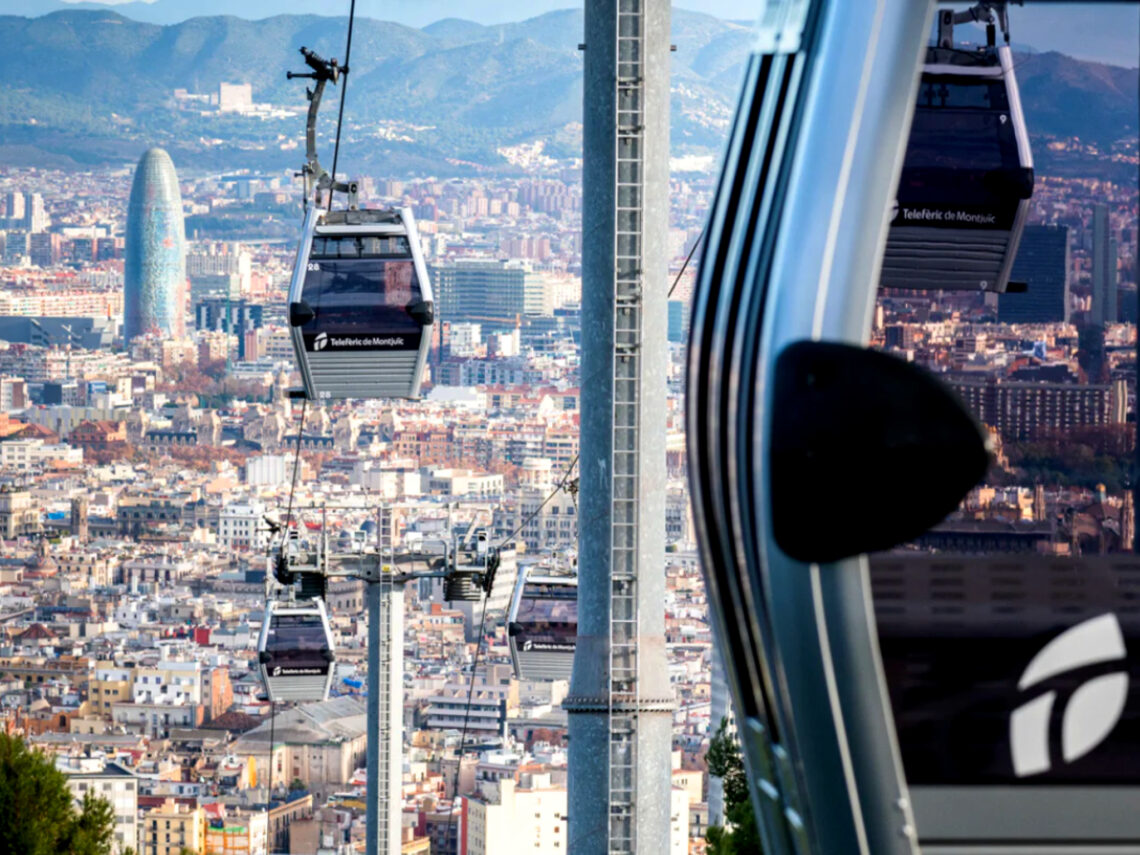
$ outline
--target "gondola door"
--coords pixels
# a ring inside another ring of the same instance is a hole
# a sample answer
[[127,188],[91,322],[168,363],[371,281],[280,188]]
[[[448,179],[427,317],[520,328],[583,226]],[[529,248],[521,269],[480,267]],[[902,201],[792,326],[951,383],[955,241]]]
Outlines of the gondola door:
[[[876,293],[934,5],[907,0],[767,3],[718,187],[694,299],[687,394],[690,472],[705,574],[766,852],[971,855],[1140,852],[1135,756],[1137,751],[1140,564],[1113,552],[1131,549],[1135,536],[1127,463],[1136,422],[1125,422],[1129,399],[1122,360],[1110,358],[1108,340],[1133,347],[1120,327],[1090,322],[1078,337],[1062,320],[1039,348],[1021,332],[964,324],[960,341],[940,339],[944,297]],[[986,312],[986,294],[958,295],[955,312]],[[1002,481],[1046,471],[1047,483],[1020,492]],[[977,378],[978,356],[995,354],[1001,376]],[[1089,479],[1102,465],[1112,484],[1073,486],[1073,474]],[[1063,471],[1050,458],[1088,462],[1083,474]],[[1105,211],[1088,217],[1106,243]],[[1006,471],[978,490],[992,462]],[[1021,474],[1002,456],[1017,443]],[[885,312],[897,336],[878,323]]]
[[[867,413],[817,398],[816,390],[857,392],[860,373],[884,372],[950,418],[952,435],[963,429],[979,448],[981,438],[936,395],[927,397],[912,374],[885,366],[861,348],[867,337],[891,203],[898,178],[934,4],[912,0],[791,0],[766,3],[710,220],[694,301],[687,395],[690,465],[702,559],[751,781],[765,852],[851,853],[855,855],[910,855],[918,847],[877,649],[865,563],[828,510],[870,512],[874,505],[862,494],[875,481],[858,483],[846,479],[851,470],[820,471],[816,464],[836,459],[825,451],[837,435],[853,461],[878,460],[877,438],[858,424]],[[917,517],[928,503],[910,495],[894,505]],[[820,404],[807,419],[801,403]],[[892,414],[883,415],[877,426],[889,428]]]

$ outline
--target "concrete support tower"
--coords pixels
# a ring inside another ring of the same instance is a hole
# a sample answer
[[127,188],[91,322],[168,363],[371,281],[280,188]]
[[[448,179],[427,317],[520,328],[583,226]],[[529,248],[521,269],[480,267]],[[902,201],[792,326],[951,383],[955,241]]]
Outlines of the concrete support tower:
[[578,639],[570,695],[563,703],[569,714],[569,851],[579,855],[669,852],[672,694],[667,675],[664,638],[664,477],[668,180],[670,15],[669,0],[585,0],[585,29],[581,484]]
[[[366,855],[400,855],[402,843],[403,658],[405,587],[392,579],[392,564],[381,569],[380,581],[369,583],[367,587],[368,621],[368,690],[366,710],[368,734],[367,749],[367,794]],[[390,560],[392,554],[391,509],[383,508],[380,514],[378,531],[380,561]]]

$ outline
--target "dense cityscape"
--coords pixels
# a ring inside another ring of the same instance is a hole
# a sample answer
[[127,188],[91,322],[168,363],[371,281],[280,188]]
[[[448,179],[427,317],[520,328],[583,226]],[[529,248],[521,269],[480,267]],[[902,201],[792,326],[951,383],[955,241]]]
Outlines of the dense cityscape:
[[[257,639],[265,612],[268,551],[287,517],[300,539],[321,539],[347,555],[376,540],[378,508],[390,508],[397,547],[480,528],[503,549],[493,588],[482,602],[448,601],[440,580],[420,579],[406,589],[403,629],[402,803],[388,808],[405,853],[566,852],[568,681],[519,679],[511,668],[506,612],[520,572],[527,567],[569,572],[578,554],[582,161],[521,144],[505,153],[511,175],[357,175],[363,206],[407,206],[415,215],[435,294],[435,321],[422,401],[361,400],[301,405],[286,303],[303,200],[293,173],[184,169],[160,149],[138,150],[138,165],[94,169],[0,168],[0,693],[1,728],[49,752],[76,799],[93,792],[112,803],[116,854],[356,853],[364,838],[366,626],[363,581],[332,580],[327,599],[338,657],[331,698],[318,703],[271,706],[257,670]],[[1131,463],[1136,444],[1137,186],[1117,180],[1119,165],[1140,166],[1135,135],[1103,151],[1076,138],[1037,140],[1057,155],[1080,150],[1086,177],[1039,174],[1012,279],[1027,283],[1024,294],[881,291],[872,327],[872,345],[932,370],[959,394],[990,435],[994,462],[986,479],[946,521],[879,564],[933,550],[1078,557],[1130,552],[1135,535]],[[684,383],[690,300],[718,163],[676,157],[669,184],[668,289],[665,636],[673,696],[670,854],[704,853],[707,828],[724,822],[724,797],[704,758],[729,702],[715,666],[686,473]],[[203,96],[173,93],[179,108],[270,114],[238,80]]]

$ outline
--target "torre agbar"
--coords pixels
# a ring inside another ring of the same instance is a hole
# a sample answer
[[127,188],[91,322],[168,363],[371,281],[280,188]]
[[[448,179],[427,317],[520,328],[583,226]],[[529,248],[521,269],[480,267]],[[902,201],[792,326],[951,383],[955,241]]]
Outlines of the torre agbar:
[[151,148],[141,157],[133,180],[129,202],[126,241],[124,312],[125,318],[124,339],[129,340],[149,333],[182,336],[185,328],[185,238],[181,196],[173,162],[162,148]]

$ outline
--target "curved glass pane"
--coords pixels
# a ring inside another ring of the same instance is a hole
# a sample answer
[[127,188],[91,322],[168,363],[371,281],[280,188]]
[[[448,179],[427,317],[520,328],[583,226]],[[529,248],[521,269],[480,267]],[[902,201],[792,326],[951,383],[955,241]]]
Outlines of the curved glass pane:
[[409,258],[399,260],[385,260],[377,258],[326,259],[310,262],[303,289],[303,298],[315,312],[315,318],[301,328],[306,332],[325,332],[331,335],[357,333],[418,335],[421,326],[408,312],[408,308],[423,298],[413,261]]
[[[517,644],[529,650],[537,645],[548,647],[553,644],[559,649],[573,650],[577,629],[577,588],[569,586],[527,583],[515,622],[518,626]],[[528,641],[532,647],[526,648]]]
[[270,676],[279,676],[273,672],[275,668],[283,668],[281,674],[298,673],[327,673],[329,662],[327,657],[329,646],[323,623],[319,615],[274,615],[267,636],[265,650],[271,656],[267,666]]

